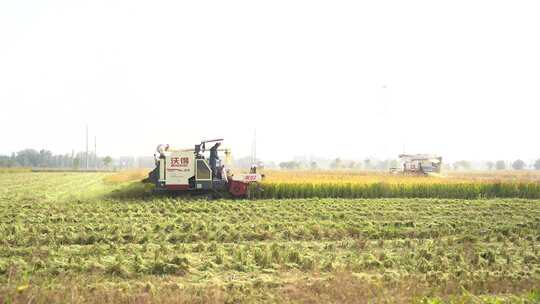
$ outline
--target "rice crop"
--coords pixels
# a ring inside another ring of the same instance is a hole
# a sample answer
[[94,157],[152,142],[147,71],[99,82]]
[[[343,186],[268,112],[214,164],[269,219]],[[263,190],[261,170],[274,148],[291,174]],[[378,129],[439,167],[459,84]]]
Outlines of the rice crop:
[[539,179],[533,179],[529,176],[517,175],[511,180],[507,174],[503,180],[494,176],[490,179],[480,179],[463,176],[457,177],[438,177],[398,176],[389,174],[369,172],[311,171],[287,172],[273,171],[268,173],[260,188],[262,192],[254,189],[250,193],[253,198],[311,198],[315,197],[326,198],[456,198],[468,199],[489,198],[540,198],[540,176],[534,175]]
[[262,191],[252,191],[252,198],[311,198],[315,197],[324,198],[459,198],[466,199],[493,198],[497,197],[504,198],[540,198],[540,184],[535,182],[505,183],[501,182],[491,183],[452,183],[446,184],[438,183],[428,184],[430,183],[392,184],[382,182],[380,183],[361,184],[347,183],[263,183],[261,187]]
[[378,183],[382,182],[392,184],[437,184],[483,182],[495,183],[498,182],[540,182],[540,171],[511,171],[507,170],[497,171],[449,171],[438,177],[426,176],[412,176],[393,174],[381,171],[329,170],[265,170],[265,181],[273,183],[346,183],[363,184]]

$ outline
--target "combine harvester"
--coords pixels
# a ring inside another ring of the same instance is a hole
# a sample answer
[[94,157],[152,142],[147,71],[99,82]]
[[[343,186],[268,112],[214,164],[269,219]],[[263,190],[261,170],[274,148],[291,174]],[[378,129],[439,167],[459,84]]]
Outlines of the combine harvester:
[[399,157],[401,164],[401,168],[391,168],[390,171],[391,173],[407,175],[420,176],[429,176],[444,177],[441,174],[442,161],[442,157],[436,155],[426,154],[400,154]]
[[[254,165],[249,174],[233,174],[232,170],[226,167],[219,156],[219,152],[223,152],[226,159],[230,158],[230,150],[219,148],[223,139],[215,139],[203,141],[192,149],[173,149],[166,145],[158,145],[157,151],[154,155],[156,166],[149,174],[148,178],[143,181],[153,183],[157,191],[173,192],[180,193],[208,193],[220,196],[228,193],[234,197],[249,197],[250,186],[253,184],[257,185],[262,179],[262,175],[257,173]],[[208,150],[207,147],[208,143],[214,143]]]

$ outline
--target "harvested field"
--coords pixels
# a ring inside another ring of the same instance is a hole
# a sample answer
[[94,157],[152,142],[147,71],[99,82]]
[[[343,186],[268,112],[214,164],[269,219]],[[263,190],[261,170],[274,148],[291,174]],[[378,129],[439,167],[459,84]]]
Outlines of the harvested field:
[[122,177],[104,173],[0,173],[0,229],[2,237],[0,252],[0,300],[12,303],[39,303],[62,302],[89,303],[120,302],[126,303],[173,302],[298,302],[302,303],[335,302],[351,303],[378,302],[396,303],[452,301],[458,303],[506,301],[510,302],[531,303],[540,301],[540,201],[514,198],[473,199],[404,198],[358,199],[330,198],[240,200],[207,200],[168,196],[153,196],[141,190],[140,183],[128,181],[139,177],[129,172]]

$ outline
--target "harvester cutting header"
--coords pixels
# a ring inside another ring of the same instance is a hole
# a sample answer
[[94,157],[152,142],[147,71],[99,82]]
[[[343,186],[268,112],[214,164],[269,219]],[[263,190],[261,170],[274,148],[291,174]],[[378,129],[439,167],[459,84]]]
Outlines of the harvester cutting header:
[[[220,158],[219,154],[225,154],[225,159],[230,158],[230,150],[220,148],[223,139],[203,140],[192,149],[173,149],[168,145],[158,145],[157,151],[154,155],[156,166],[149,174],[147,181],[154,183],[157,190],[166,191],[179,191],[208,192],[219,193],[228,192],[235,197],[247,197],[250,184],[257,183],[262,180],[262,176],[256,172],[256,168],[252,167],[250,174],[241,174],[235,175]],[[211,143],[213,144],[208,150],[207,145]]]

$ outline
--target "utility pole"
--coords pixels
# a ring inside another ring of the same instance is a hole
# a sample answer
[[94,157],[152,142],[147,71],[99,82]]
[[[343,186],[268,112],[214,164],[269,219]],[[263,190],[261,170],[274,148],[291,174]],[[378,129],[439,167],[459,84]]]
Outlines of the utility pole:
[[94,141],[94,167],[97,171],[97,136],[95,136]]
[[86,170],[90,169],[89,168],[89,154],[88,137],[88,123],[86,126],[86,156],[85,154],[86,162]]
[[252,165],[256,165],[256,128],[254,131],[254,135],[252,145],[252,153],[251,158]]

